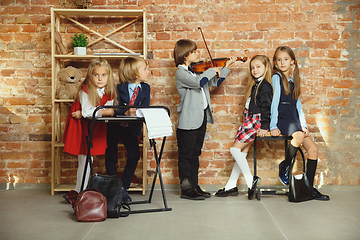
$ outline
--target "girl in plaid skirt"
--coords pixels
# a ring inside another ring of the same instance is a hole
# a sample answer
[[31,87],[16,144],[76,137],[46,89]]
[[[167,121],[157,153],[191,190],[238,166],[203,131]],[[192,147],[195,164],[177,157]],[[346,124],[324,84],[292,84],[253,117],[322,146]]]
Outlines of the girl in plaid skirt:
[[236,161],[233,168],[228,182],[224,188],[217,191],[216,196],[221,197],[225,197],[229,195],[235,196],[238,195],[237,181],[241,172],[243,172],[248,188],[248,199],[250,200],[254,197],[257,184],[262,180],[256,176],[252,176],[246,157],[251,144],[254,140],[257,133],[260,137],[264,137],[266,135],[270,119],[270,113],[273,90],[271,83],[272,72],[270,60],[265,55],[256,55],[250,60],[249,67],[248,82],[246,87],[245,98],[246,99],[243,123],[242,124],[237,132],[233,146],[230,148],[230,152]]

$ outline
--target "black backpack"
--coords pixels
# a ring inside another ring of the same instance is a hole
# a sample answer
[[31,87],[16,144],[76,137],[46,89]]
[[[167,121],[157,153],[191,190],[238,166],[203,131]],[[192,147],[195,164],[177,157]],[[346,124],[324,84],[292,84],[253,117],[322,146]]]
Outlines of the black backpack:
[[[88,188],[97,189],[107,198],[107,217],[112,218],[125,217],[129,215],[130,207],[122,202],[122,182],[119,176],[113,175],[103,175],[95,174],[91,176],[89,183]],[[121,213],[121,208],[128,210]]]

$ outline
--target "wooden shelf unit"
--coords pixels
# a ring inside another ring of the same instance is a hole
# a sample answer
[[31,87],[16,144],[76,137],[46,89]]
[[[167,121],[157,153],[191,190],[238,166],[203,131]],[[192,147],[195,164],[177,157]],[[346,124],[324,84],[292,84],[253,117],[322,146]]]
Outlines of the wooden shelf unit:
[[[67,184],[61,183],[61,152],[64,146],[62,142],[61,123],[61,104],[66,103],[72,103],[73,99],[56,99],[56,83],[61,63],[67,61],[85,60],[90,62],[92,59],[100,57],[110,60],[115,60],[134,55],[133,51],[124,47],[120,46],[120,44],[114,43],[122,51],[121,55],[70,55],[72,54],[64,55],[57,54],[57,47],[55,43],[54,33],[56,31],[60,32],[61,21],[62,19],[71,20],[68,18],[81,16],[92,17],[109,17],[113,16],[118,17],[134,17],[134,19],[121,27],[105,35],[95,32],[75,20],[73,23],[80,26],[86,33],[87,29],[91,34],[96,35],[101,39],[97,39],[89,44],[101,41],[107,41],[112,43],[107,37],[112,34],[119,31],[123,28],[134,23],[138,20],[143,20],[142,29],[143,27],[142,53],[135,53],[140,57],[147,58],[147,32],[146,9],[125,10],[123,9],[59,9],[51,8],[51,50],[52,72],[52,145],[51,150],[52,154],[51,185],[51,196],[57,191],[69,191],[75,188],[75,184]],[[142,172],[143,182],[141,186],[136,188],[130,188],[129,191],[141,191],[144,196],[147,188],[147,155],[148,141],[146,128],[144,125],[143,138],[143,144],[139,144],[142,148],[143,156],[142,158],[143,164]],[[120,148],[124,146],[119,143]]]

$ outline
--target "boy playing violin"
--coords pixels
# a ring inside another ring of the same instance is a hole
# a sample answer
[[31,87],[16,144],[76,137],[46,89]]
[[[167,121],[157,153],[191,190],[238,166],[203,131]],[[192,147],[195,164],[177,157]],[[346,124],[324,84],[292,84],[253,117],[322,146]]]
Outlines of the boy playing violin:
[[198,57],[197,46],[193,41],[185,39],[178,40],[174,48],[174,57],[175,63],[178,68],[175,75],[177,88],[181,102],[177,108],[178,118],[178,124],[176,133],[178,146],[178,166],[181,189],[181,198],[196,200],[203,200],[211,196],[209,192],[203,191],[198,184],[198,180],[199,158],[203,144],[206,131],[207,122],[213,124],[214,120],[211,109],[209,87],[214,86],[220,86],[230,72],[228,67],[236,61],[236,57],[231,57],[223,68],[218,67],[210,68],[198,76],[190,70],[190,64],[198,61]]

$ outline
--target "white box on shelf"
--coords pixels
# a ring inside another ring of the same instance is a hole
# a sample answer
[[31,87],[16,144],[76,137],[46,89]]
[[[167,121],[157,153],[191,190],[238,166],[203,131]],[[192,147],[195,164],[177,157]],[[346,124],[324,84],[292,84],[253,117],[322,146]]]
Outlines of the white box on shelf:
[[86,47],[74,47],[74,55],[86,55]]

